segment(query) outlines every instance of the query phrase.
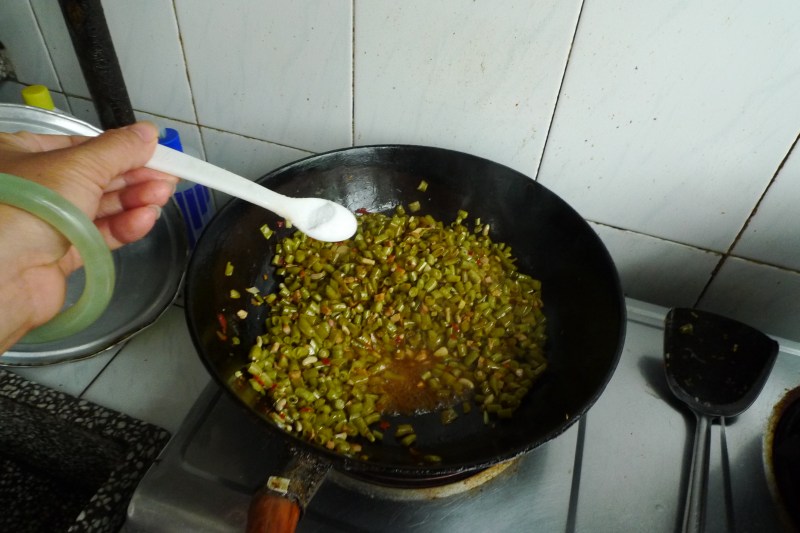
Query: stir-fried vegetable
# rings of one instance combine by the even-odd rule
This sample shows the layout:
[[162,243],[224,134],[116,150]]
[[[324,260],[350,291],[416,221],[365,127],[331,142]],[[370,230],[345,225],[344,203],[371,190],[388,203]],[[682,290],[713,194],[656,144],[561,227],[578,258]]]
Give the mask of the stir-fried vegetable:
[[[358,231],[352,239],[339,243],[323,243],[297,232],[279,242],[273,262],[282,281],[272,304],[265,331],[250,350],[251,362],[245,374],[254,388],[269,397],[274,408],[270,416],[283,429],[345,454],[360,452],[360,439],[374,441],[386,435],[385,415],[440,411],[443,424],[449,424],[475,404],[484,412],[484,416],[510,417],[547,364],[543,354],[545,327],[539,281],[518,271],[509,246],[491,241],[489,227],[477,221],[472,230],[463,223],[468,214],[460,210],[454,223],[447,226],[429,216],[409,215],[400,207],[393,215],[363,214],[358,218]],[[412,426],[400,425],[390,435],[407,446],[415,447],[416,435]]]

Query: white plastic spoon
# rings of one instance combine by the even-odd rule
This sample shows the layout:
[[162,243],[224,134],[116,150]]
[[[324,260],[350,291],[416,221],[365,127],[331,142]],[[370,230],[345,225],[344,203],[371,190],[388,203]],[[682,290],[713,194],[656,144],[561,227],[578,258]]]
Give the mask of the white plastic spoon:
[[160,171],[197,183],[247,201],[264,208],[290,221],[292,225],[309,236],[320,241],[336,242],[348,239],[355,233],[357,225],[355,215],[343,206],[329,200],[318,198],[295,198],[285,196],[270,190],[254,182],[199,159],[165,146],[158,145],[153,156],[145,166]]

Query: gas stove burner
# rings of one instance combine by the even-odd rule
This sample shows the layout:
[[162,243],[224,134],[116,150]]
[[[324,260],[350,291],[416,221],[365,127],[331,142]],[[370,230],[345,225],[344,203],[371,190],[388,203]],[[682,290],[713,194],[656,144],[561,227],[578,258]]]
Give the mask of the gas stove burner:
[[430,500],[444,498],[463,493],[487,483],[518,463],[518,459],[513,459],[479,470],[421,479],[401,479],[373,474],[333,471],[329,475],[329,479],[340,486],[371,497],[378,497],[395,501],[407,501]]

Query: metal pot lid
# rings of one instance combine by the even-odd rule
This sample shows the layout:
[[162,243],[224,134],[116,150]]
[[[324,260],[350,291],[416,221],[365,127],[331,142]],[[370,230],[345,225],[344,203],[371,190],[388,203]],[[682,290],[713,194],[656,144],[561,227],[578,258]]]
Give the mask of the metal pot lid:
[[[157,320],[174,301],[180,288],[188,256],[188,245],[183,220],[179,210],[173,203],[168,203],[152,231],[142,240],[122,247],[113,253],[116,275],[114,293],[107,309],[95,323],[85,330],[60,341],[32,345],[19,343],[0,356],[0,366],[39,366],[87,358],[113,347],[137,334]],[[27,131],[40,134],[97,135],[102,130],[73,117],[37,108],[14,104],[0,104],[0,132]],[[80,296],[85,281],[83,268],[70,275],[68,282],[65,307],[72,305]]]

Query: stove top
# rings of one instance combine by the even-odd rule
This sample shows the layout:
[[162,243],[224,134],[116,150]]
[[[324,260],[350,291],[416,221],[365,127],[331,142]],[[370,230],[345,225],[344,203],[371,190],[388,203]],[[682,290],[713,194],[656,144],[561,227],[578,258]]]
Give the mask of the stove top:
[[[558,531],[676,531],[681,523],[694,429],[694,417],[670,396],[663,373],[662,354],[664,309],[629,300],[627,337],[619,366],[605,392],[584,418],[562,435],[516,459],[471,478],[443,487],[419,490],[378,488],[332,470],[302,517],[298,527],[299,532],[452,532],[475,531],[514,532],[525,530]],[[125,532],[243,532],[250,496],[289,459],[283,443],[213,385],[203,393],[157,463],[142,480],[129,506]],[[800,351],[783,341],[782,350],[762,394],[749,410],[724,426],[713,425],[708,500],[707,531],[782,531],[779,516],[765,481],[761,447],[762,435],[773,407],[787,390],[800,385]]]

